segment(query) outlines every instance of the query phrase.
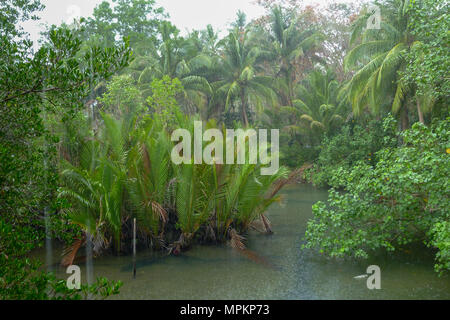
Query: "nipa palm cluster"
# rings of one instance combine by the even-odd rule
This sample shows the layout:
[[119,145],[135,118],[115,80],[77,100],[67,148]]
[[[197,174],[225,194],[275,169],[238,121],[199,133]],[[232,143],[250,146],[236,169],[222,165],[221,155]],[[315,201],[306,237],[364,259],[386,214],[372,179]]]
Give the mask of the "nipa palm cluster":
[[[295,172],[290,174],[283,166],[273,175],[264,176],[260,174],[260,164],[187,164],[175,165],[171,160],[171,153],[175,143],[171,141],[171,133],[174,128],[184,128],[193,132],[194,119],[177,111],[171,126],[158,113],[148,117],[129,116],[119,120],[110,114],[102,113],[102,126],[95,136],[89,135],[79,137],[78,156],[66,157],[62,165],[63,186],[58,197],[67,199],[71,206],[65,211],[70,220],[81,228],[83,235],[77,239],[67,249],[62,263],[67,265],[73,262],[79,248],[91,240],[96,256],[106,249],[111,249],[117,253],[125,253],[131,249],[132,221],[136,218],[140,246],[164,250],[177,254],[194,243],[228,243],[238,249],[244,250],[243,235],[251,228],[264,232],[271,232],[270,223],[264,214],[269,206],[281,198],[277,194],[280,189],[295,178]],[[208,122],[207,127],[215,127],[214,122]]]

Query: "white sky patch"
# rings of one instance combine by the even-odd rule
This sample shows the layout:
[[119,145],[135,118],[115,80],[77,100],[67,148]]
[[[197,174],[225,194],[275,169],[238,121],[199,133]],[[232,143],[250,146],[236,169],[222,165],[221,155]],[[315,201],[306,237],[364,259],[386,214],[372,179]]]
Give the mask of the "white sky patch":
[[[259,17],[264,14],[265,10],[260,6],[256,5],[254,0],[156,0],[156,7],[162,6],[170,16],[169,20],[178,27],[183,35],[186,35],[188,31],[205,29],[208,24],[211,24],[215,30],[221,30],[221,36],[226,35],[229,24],[235,20],[238,9],[247,14],[247,22]],[[46,6],[43,11],[39,13],[41,20],[37,21],[29,21],[22,24],[26,32],[30,33],[32,39],[35,43],[39,38],[39,33],[45,29],[44,24],[50,25],[54,24],[58,25],[62,22],[73,21],[73,18],[86,17],[92,16],[93,11],[96,6],[100,4],[104,0],[40,0]],[[350,0],[305,0],[304,3],[318,3],[322,4],[334,2],[347,2]],[[112,0],[108,1],[112,4]]]
[[160,0],[156,2],[165,8],[170,15],[170,19],[181,31],[184,35],[187,31],[205,29],[209,23],[217,30],[225,31],[231,22],[235,21],[236,15],[239,10],[243,11],[247,16],[247,22],[259,17],[264,14],[264,8],[255,4],[253,0]]

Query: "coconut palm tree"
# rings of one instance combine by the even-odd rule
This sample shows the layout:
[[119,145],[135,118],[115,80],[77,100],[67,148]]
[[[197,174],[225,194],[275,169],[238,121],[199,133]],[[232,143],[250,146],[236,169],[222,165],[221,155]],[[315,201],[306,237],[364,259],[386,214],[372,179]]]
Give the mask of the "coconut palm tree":
[[144,99],[151,94],[150,84],[155,79],[160,79],[164,76],[168,76],[171,78],[178,78],[181,82],[184,88],[182,99],[184,106],[188,106],[191,113],[195,112],[197,107],[200,108],[206,104],[206,96],[211,95],[212,90],[206,76],[212,64],[211,58],[207,55],[201,52],[201,48],[198,39],[193,35],[186,39],[178,36],[178,30],[169,22],[165,21],[161,23],[159,30],[162,40],[159,48],[154,48],[151,55],[139,56],[131,63],[130,69],[143,93]]
[[238,11],[236,14],[236,18],[235,21],[231,23],[232,30],[231,28],[230,32],[236,31],[238,34],[243,35],[245,31],[245,28],[247,24],[247,17],[245,13],[243,11],[239,10]]
[[229,34],[229,36],[222,41],[224,52],[221,61],[222,79],[212,85],[216,88],[214,97],[212,102],[221,99],[225,101],[225,111],[228,111],[230,107],[235,107],[239,106],[242,121],[247,128],[249,124],[248,114],[251,108],[262,109],[263,102],[274,102],[274,92],[270,87],[271,83],[271,79],[259,74],[258,60],[262,55],[264,51],[260,48],[252,45],[248,37],[249,31],[247,30],[239,37],[236,31]]
[[[408,16],[409,0],[386,0],[381,7],[381,21],[379,30],[365,28],[370,14],[366,9],[360,17],[354,23],[350,43],[355,45],[345,58],[344,63],[346,70],[356,71],[347,86],[348,97],[352,104],[354,115],[360,114],[367,106],[372,113],[379,113],[383,106],[387,107],[395,113],[401,112],[403,130],[408,126],[407,96],[411,94],[411,88],[401,81],[399,72],[405,69],[406,63],[405,56],[409,50],[414,40],[408,29]],[[419,106],[418,113],[422,112]]]
[[328,135],[337,130],[345,121],[348,112],[348,107],[345,99],[340,96],[340,92],[341,86],[336,79],[334,72],[317,67],[303,82],[296,85],[294,89],[294,94],[293,106],[279,106],[272,109],[266,109],[264,113],[263,122],[265,126],[272,127],[281,128],[283,135],[287,137],[289,141],[299,139],[304,143],[311,145],[320,142],[320,138],[324,135]]
[[219,38],[218,34],[214,29],[211,24],[208,24],[205,30],[202,30],[201,33],[200,38],[203,44],[203,46],[202,51],[210,56],[217,56],[219,53]]
[[278,91],[281,95],[282,99],[282,105],[287,105],[292,106],[292,101],[295,95],[294,90],[295,84],[300,80],[301,72],[298,72],[297,64],[302,57],[306,57],[309,59],[315,59],[315,56],[311,54],[323,38],[321,34],[313,29],[299,30],[298,18],[285,12],[281,7],[277,6],[271,12],[270,38],[269,51],[272,52],[272,58],[276,67],[275,75]]
[[300,84],[296,86],[296,93],[299,98],[293,101],[295,112],[299,117],[299,123],[301,128],[313,136],[319,137],[323,134],[329,134],[336,130],[341,125],[344,123],[346,108],[345,100],[339,98],[339,92],[340,86],[333,71],[317,69],[310,73],[304,85]]

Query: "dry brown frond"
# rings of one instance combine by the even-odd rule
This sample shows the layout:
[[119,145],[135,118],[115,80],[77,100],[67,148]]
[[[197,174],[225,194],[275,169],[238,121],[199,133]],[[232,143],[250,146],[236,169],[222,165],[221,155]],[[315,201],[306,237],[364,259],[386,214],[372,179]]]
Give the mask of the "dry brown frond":
[[245,238],[237,233],[235,229],[231,229],[229,232],[230,236],[230,244],[232,248],[240,250],[245,250],[245,244],[242,242],[246,239]]
[[260,215],[265,228],[267,233],[271,234],[273,233],[271,228],[271,224],[267,217],[266,218],[264,214],[262,214]]
[[303,166],[302,167],[292,171],[287,178],[281,178],[276,181],[267,198],[271,198],[275,196],[285,185],[290,184],[297,182],[298,178],[303,174],[303,172],[306,168],[307,167]]
[[249,227],[258,232],[263,233],[265,232],[265,229],[264,224],[261,219],[255,219],[257,220],[253,220],[249,225]]
[[262,233],[266,232],[266,230],[263,222],[261,217],[261,219],[257,219],[253,221],[250,223],[249,227],[258,232]]
[[249,259],[257,263],[262,264],[268,267],[274,268],[274,266],[264,258],[260,256],[256,253],[246,248],[243,242],[245,238],[237,233],[235,229],[231,229],[229,232],[230,238],[230,246],[234,249],[236,249],[239,253],[243,255]]
[[82,239],[77,239],[69,246],[64,249],[62,255],[61,266],[66,267],[72,265],[75,259],[76,255],[78,251],[85,242],[84,236]]
[[166,223],[168,220],[168,214],[166,210],[158,203],[155,201],[150,201],[147,205],[147,206],[151,206],[153,212],[158,214],[159,218],[161,219],[163,223]]

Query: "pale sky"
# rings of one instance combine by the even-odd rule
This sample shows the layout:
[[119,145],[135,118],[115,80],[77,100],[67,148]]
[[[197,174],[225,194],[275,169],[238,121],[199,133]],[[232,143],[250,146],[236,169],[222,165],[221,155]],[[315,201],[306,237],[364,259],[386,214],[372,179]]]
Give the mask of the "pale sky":
[[[247,14],[248,22],[260,16],[264,13],[264,8],[256,5],[254,0],[157,0],[157,5],[165,8],[165,11],[169,13],[171,21],[181,30],[182,34],[186,34],[186,30],[195,30],[204,29],[209,23],[217,30],[226,30],[229,23],[235,20],[237,11],[241,10]],[[86,17],[91,16],[95,7],[104,0],[40,0],[47,7],[39,15],[42,19],[38,22],[28,22],[23,24],[25,30],[30,34],[33,41],[36,41],[39,37],[39,32],[43,30],[42,24],[45,23],[58,25],[62,22],[72,22],[74,17]],[[306,0],[305,2],[321,3],[335,1],[341,2],[343,0]]]

